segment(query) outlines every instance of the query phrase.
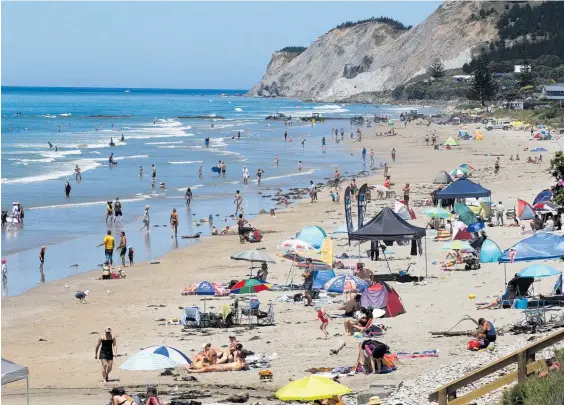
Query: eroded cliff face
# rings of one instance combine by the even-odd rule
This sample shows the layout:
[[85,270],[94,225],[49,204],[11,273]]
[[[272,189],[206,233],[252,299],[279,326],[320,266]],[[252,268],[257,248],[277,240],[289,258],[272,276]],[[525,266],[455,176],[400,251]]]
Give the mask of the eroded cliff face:
[[343,29],[335,29],[322,36],[302,53],[292,57],[275,53],[261,82],[250,90],[249,95],[258,96],[276,96],[336,100],[362,93],[389,90],[424,72],[435,58],[440,58],[447,69],[457,68],[470,60],[473,51],[496,38],[495,17],[477,20],[470,18],[472,14],[477,15],[481,7],[480,2],[451,1],[443,4],[422,23],[408,31],[397,30],[384,23],[370,22]]

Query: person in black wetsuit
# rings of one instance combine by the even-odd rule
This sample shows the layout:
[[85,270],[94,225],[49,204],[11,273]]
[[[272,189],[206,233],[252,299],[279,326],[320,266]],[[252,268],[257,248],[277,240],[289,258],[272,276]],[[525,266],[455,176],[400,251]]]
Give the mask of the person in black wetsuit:
[[115,338],[112,334],[112,330],[110,327],[106,327],[104,335],[99,337],[96,345],[95,354],[95,359],[100,359],[102,368],[102,382],[107,383],[109,378],[109,374],[112,369],[114,356],[117,356],[117,343]]
[[69,180],[68,178],[65,184],[65,191],[66,197],[70,197],[71,188],[72,188],[70,184]]

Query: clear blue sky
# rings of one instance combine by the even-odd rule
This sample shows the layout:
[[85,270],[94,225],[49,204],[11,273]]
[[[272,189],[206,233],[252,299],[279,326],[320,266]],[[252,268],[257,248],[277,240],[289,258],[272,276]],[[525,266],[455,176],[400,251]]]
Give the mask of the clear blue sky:
[[242,89],[249,88],[260,80],[273,51],[291,45],[306,45],[341,22],[383,15],[397,19],[407,25],[415,25],[423,20],[439,6],[440,2],[391,2],[171,2],[167,3],[143,2],[2,2],[2,85],[47,86],[140,87]]

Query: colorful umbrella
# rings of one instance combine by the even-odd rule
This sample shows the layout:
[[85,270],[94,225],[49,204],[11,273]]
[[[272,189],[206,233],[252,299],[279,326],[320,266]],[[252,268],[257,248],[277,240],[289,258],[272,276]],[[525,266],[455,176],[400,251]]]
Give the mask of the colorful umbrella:
[[229,291],[224,288],[219,284],[214,282],[204,281],[196,282],[185,288],[182,295],[199,295],[222,296],[229,295]]
[[468,170],[461,168],[457,168],[453,170],[450,173],[451,176],[456,178],[457,177],[461,177],[467,175],[468,171]]
[[555,276],[562,274],[558,270],[552,267],[541,264],[534,264],[527,267],[520,271],[518,274],[519,277],[530,277],[537,278]]
[[349,388],[332,380],[331,378],[312,375],[292,382],[279,389],[274,395],[279,399],[285,401],[311,401],[330,398],[337,395],[344,395],[352,392]]
[[367,282],[357,277],[350,275],[340,275],[333,278],[326,282],[323,287],[327,292],[344,293],[354,291],[358,291],[363,292],[368,286]]
[[466,170],[473,169],[473,168],[470,164],[464,163],[460,165],[459,168],[466,169]]
[[484,223],[479,222],[475,222],[467,227],[466,230],[467,232],[474,233],[478,232],[483,229],[484,229],[485,226]]
[[166,346],[152,346],[142,350],[138,353],[147,353],[151,354],[152,353],[165,356],[169,358],[174,361],[178,365],[189,365],[193,363],[185,354],[174,348]]
[[538,212],[538,211],[542,211],[549,212],[557,211],[558,207],[557,205],[549,201],[545,201],[545,202],[538,203],[533,206],[534,210]]
[[160,354],[152,353],[147,353],[139,352],[124,362],[120,367],[120,369],[128,370],[133,371],[149,371],[165,369],[170,368],[175,368],[177,365],[175,361],[168,357]]
[[450,242],[445,243],[442,247],[443,250],[474,250],[469,243],[465,241],[455,240]]
[[448,218],[451,216],[450,212],[449,212],[443,208],[437,207],[432,207],[434,208],[429,208],[425,210],[424,209],[424,214],[430,217],[435,218]]
[[290,251],[295,252],[303,252],[305,253],[310,252],[314,252],[313,246],[306,242],[296,239],[291,239],[283,242],[276,248],[279,250],[286,251],[286,252]]
[[242,280],[235,284],[231,289],[231,293],[236,294],[244,294],[257,293],[263,291],[269,290],[271,288],[271,284],[267,283],[254,279],[250,279],[246,280]]

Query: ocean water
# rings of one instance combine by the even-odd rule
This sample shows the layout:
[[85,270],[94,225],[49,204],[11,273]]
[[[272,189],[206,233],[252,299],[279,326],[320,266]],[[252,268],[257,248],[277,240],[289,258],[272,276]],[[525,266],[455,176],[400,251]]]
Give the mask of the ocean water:
[[[345,118],[359,114],[389,114],[396,118],[410,106],[392,106],[317,104],[288,99],[262,99],[237,96],[245,91],[210,90],[48,88],[2,87],[1,208],[11,212],[12,201],[18,201],[24,206],[25,217],[23,226],[3,229],[1,234],[2,256],[8,263],[8,295],[19,294],[44,282],[95,269],[104,259],[103,248],[98,246],[109,228],[117,238],[122,229],[136,252],[136,261],[153,260],[174,249],[198,242],[183,239],[171,240],[168,225],[171,208],[177,208],[180,216],[179,236],[199,232],[209,234],[210,224],[197,225],[200,219],[213,215],[215,224],[219,229],[234,222],[229,216],[234,213],[233,195],[241,189],[246,217],[275,206],[275,201],[260,195],[276,188],[307,187],[311,179],[316,183],[330,176],[337,165],[343,173],[356,173],[364,168],[361,157],[349,153],[350,133],[358,127],[351,127],[348,120],[329,121],[313,125],[295,120],[287,129],[294,142],[283,142],[284,123],[264,120],[266,116],[278,112],[295,117],[318,112],[327,117]],[[118,197],[123,202],[123,223],[105,224],[105,202]],[[139,230],[145,204],[151,207],[151,233]],[[331,128],[345,128],[345,143],[337,144],[331,138]],[[210,170],[220,159],[227,164],[226,178],[219,177]],[[195,196],[189,211],[184,204],[184,191],[190,186]],[[47,245],[45,266],[40,272],[38,255],[41,245]],[[251,177],[249,185],[242,185],[242,166],[248,166]],[[65,198],[64,183],[68,177],[72,185],[71,198]],[[255,174],[259,167],[265,171],[261,186],[256,185]],[[82,168],[82,181],[75,181],[74,166]],[[157,167],[155,188],[151,180],[151,164]],[[118,164],[112,168],[107,163],[111,152]],[[327,152],[321,151],[321,139],[324,135],[327,140]],[[195,119],[178,118],[187,116],[205,116],[210,118]],[[204,179],[198,179],[198,169],[202,164]],[[210,137],[210,148],[203,147],[205,137]],[[300,160],[304,163],[301,173],[296,170]],[[279,166],[272,163],[278,152]],[[435,112],[427,107],[419,109],[428,112]],[[301,146],[302,139],[306,139],[304,151]],[[141,165],[145,175],[138,176]],[[232,139],[240,131],[241,139]],[[111,137],[117,146],[109,146]],[[162,181],[167,188],[158,187]]]

